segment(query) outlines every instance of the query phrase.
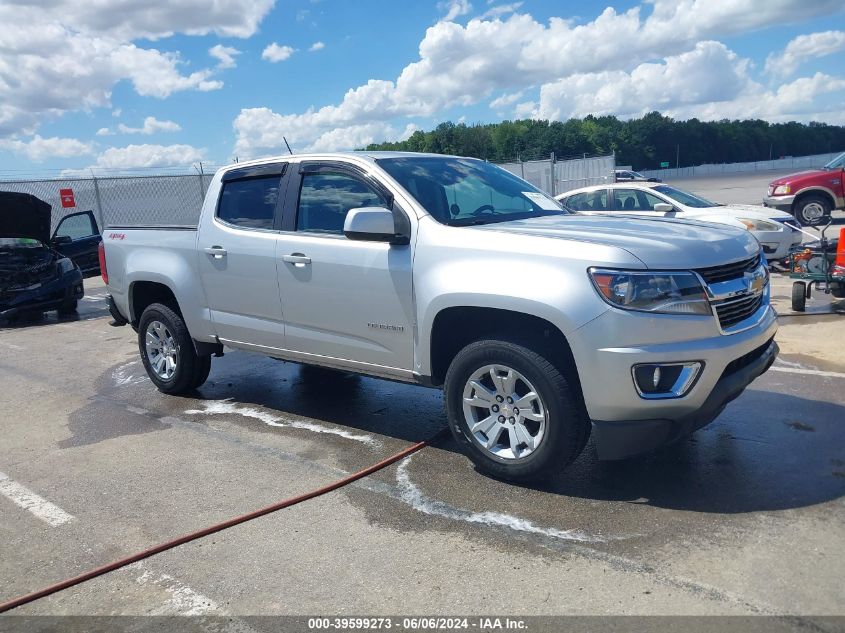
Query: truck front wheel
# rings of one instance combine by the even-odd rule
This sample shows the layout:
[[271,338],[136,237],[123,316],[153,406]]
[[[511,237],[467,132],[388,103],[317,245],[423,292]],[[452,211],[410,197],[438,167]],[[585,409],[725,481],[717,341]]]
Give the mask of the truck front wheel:
[[824,196],[818,195],[805,195],[798,199],[794,206],[794,217],[804,226],[811,226],[819,224],[831,213],[832,208],[829,202]]
[[456,441],[481,471],[501,479],[522,481],[548,478],[569,465],[582,451],[589,436],[590,424],[574,392],[560,368],[533,350],[515,343],[498,340],[481,340],[468,345],[458,353],[450,365],[445,382],[445,398],[449,424]]
[[149,377],[159,390],[168,394],[183,394],[200,386],[207,378],[210,367],[210,358],[198,356],[194,345],[184,321],[176,312],[166,305],[155,303],[145,309],[139,321],[138,334],[139,349],[143,364]]

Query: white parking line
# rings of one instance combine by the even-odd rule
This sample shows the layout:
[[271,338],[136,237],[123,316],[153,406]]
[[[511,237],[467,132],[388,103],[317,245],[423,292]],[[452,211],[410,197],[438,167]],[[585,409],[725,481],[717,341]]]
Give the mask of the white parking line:
[[0,471],[0,493],[20,507],[27,510],[40,519],[52,526],[57,527],[73,520],[73,516],[8,477]]
[[835,378],[845,378],[845,373],[828,371],[817,370],[805,368],[772,366],[769,371],[783,372],[781,373],[805,374]]
[[136,580],[137,584],[144,585],[152,584],[165,590],[171,596],[162,607],[154,611],[151,615],[171,615],[175,614],[187,616],[196,616],[208,614],[222,614],[221,608],[211,599],[203,595],[169,575],[164,573],[157,575],[149,571],[144,571]]
[[[170,595],[163,605],[150,611],[147,615],[209,616],[229,616],[228,620],[221,625],[220,621],[198,619],[197,625],[201,630],[218,633],[222,630],[228,633],[256,633],[255,629],[239,618],[232,618],[228,612],[210,598],[202,594],[167,573],[156,573],[146,570],[136,578],[136,582],[141,586],[153,585],[162,589]],[[130,565],[130,569],[142,570],[142,562]]]

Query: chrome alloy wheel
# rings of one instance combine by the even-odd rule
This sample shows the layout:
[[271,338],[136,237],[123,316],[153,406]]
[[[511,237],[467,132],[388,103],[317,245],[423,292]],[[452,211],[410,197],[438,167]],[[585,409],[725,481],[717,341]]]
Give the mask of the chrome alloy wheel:
[[497,457],[505,459],[522,459],[536,450],[544,439],[547,421],[547,411],[535,388],[522,374],[505,365],[495,364],[484,366],[475,371],[466,382],[463,394],[463,414],[473,439],[482,449]]
[[170,380],[177,369],[177,344],[172,334],[166,326],[159,321],[151,321],[146,329],[145,342],[146,353],[150,366],[158,377],[163,380]]

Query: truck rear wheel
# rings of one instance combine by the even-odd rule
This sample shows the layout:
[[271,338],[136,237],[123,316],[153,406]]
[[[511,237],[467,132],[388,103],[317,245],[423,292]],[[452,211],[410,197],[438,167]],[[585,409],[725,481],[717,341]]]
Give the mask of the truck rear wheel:
[[481,471],[501,479],[523,481],[547,478],[562,470],[581,453],[589,436],[590,424],[574,392],[560,369],[541,355],[519,344],[498,340],[481,340],[468,345],[457,354],[448,370],[445,383],[445,398],[449,425],[458,444]]
[[804,226],[811,226],[819,224],[830,214],[832,209],[828,200],[824,197],[820,195],[805,195],[797,200],[794,207],[794,217]]
[[207,378],[210,367],[210,357],[202,357],[198,356],[192,339],[183,320],[176,312],[166,305],[155,303],[145,309],[139,321],[138,334],[139,349],[143,364],[149,377],[159,390],[168,394],[180,394],[188,392],[200,386]]

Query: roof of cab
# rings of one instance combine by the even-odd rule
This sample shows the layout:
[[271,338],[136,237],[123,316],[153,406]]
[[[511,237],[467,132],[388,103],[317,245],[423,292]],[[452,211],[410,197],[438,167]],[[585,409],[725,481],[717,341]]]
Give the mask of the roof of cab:
[[396,151],[348,151],[344,152],[316,153],[289,154],[267,157],[240,162],[227,165],[220,170],[224,171],[251,166],[277,162],[287,161],[294,159],[298,161],[307,160],[332,160],[352,158],[369,162],[374,162],[379,159],[394,158],[424,157],[451,158],[469,158],[433,153],[403,152]]

